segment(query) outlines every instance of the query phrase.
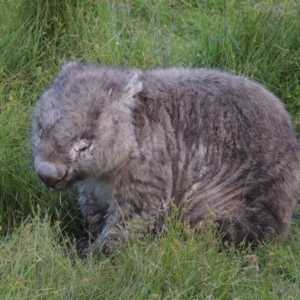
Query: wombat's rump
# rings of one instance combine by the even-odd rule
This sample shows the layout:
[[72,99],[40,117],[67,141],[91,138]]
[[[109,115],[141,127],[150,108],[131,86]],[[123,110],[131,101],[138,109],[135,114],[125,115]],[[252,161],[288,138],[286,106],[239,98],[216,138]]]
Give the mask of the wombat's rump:
[[260,243],[273,236],[288,233],[299,193],[300,179],[300,148],[288,114],[279,100],[260,85],[244,78],[213,70],[177,68],[161,69],[147,71],[133,70],[72,62],[65,65],[52,86],[42,95],[35,108],[33,119],[33,132],[34,164],[37,174],[47,186],[60,190],[76,183],[79,191],[79,202],[90,229],[78,242],[78,249],[81,254],[97,249],[108,251],[134,231],[142,236],[153,226],[159,227],[171,210],[171,206],[185,207],[184,220],[196,229],[211,216],[226,238],[233,240],[237,243],[243,241]]

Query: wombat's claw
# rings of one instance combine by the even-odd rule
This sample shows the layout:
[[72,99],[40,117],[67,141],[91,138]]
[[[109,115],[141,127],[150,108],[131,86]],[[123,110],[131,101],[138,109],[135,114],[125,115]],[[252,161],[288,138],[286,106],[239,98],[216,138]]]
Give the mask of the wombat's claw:
[[102,251],[102,242],[98,240],[97,240],[93,242],[90,240],[82,241],[84,240],[77,242],[76,249],[78,257],[82,259],[86,258],[89,254],[94,254],[101,253]]
[[83,258],[85,258],[87,255],[91,239],[90,238],[88,233],[86,232],[84,232],[78,239],[76,243],[76,250],[78,257]]

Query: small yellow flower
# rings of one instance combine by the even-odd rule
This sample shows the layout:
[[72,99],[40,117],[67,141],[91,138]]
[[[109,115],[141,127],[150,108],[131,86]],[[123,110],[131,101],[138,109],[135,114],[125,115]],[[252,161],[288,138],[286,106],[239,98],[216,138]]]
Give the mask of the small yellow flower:
[[32,263],[37,264],[43,260],[40,258],[37,259],[33,261],[35,262]]
[[86,278],[83,278],[82,281],[83,284],[85,284],[89,282],[90,281]]
[[270,252],[269,253],[269,257],[272,257],[276,254],[272,251]]
[[16,284],[17,287],[19,287],[23,286],[23,283],[19,281],[17,281]]
[[54,291],[53,295],[56,297],[60,296],[60,293],[58,291]]
[[211,218],[216,219],[217,217],[218,216],[214,213],[211,213]]

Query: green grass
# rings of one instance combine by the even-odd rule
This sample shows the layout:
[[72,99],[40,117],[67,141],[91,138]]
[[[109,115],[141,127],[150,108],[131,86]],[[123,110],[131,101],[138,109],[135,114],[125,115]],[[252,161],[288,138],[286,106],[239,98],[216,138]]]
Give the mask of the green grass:
[[1,299],[194,299],[297,299],[300,292],[299,282],[300,278],[297,234],[293,233],[286,243],[274,243],[253,250],[247,249],[238,251],[229,247],[227,251],[220,251],[220,246],[217,240],[212,238],[209,232],[204,232],[201,239],[196,239],[192,233],[187,232],[183,238],[179,231],[173,228],[162,238],[154,240],[149,239],[142,243],[135,241],[130,242],[126,249],[113,257],[99,257],[91,256],[83,261],[75,258],[75,252],[73,248],[73,241],[65,236],[61,231],[59,221],[52,225],[48,217],[41,217],[38,213],[34,219],[29,219],[12,234],[4,238],[0,248],[1,257],[0,286]]
[[189,235],[184,239],[176,228],[172,228],[165,237],[140,244],[135,240],[115,258],[91,257],[82,262],[74,258],[74,238],[81,230],[81,217],[74,191],[55,193],[45,189],[33,172],[30,145],[30,123],[32,111],[37,98],[50,84],[63,62],[74,59],[83,61],[142,68],[176,65],[216,68],[247,76],[263,84],[282,99],[292,116],[298,135],[300,134],[300,1],[282,0],[241,1],[235,0],[114,0],[110,1],[48,0],[9,0],[0,2],[0,212],[0,299],[202,299],[299,299],[300,291],[299,285],[300,273],[298,254],[300,250],[297,240],[300,230],[296,220],[290,238],[283,243],[274,241],[263,247],[238,251],[229,247],[227,252],[219,252],[219,242],[208,233],[198,239]]

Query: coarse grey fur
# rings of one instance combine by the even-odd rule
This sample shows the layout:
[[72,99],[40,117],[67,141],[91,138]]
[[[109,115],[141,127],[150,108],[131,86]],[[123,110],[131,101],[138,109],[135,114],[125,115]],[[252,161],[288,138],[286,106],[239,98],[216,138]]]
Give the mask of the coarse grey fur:
[[75,183],[78,187],[80,204],[89,229],[79,240],[77,246],[80,256],[97,249],[107,253],[128,237],[131,231],[142,237],[151,227],[159,228],[170,213],[172,206],[184,207],[184,221],[197,229],[211,217],[226,239],[241,242],[262,243],[271,237],[278,235],[286,236],[290,230],[291,219],[299,195],[300,179],[300,148],[288,114],[279,100],[260,85],[245,78],[214,70],[178,68],[160,69],[146,71],[70,62],[65,65],[52,86],[42,95],[35,108],[32,125],[33,129],[34,166],[38,175],[47,186],[61,190]]

